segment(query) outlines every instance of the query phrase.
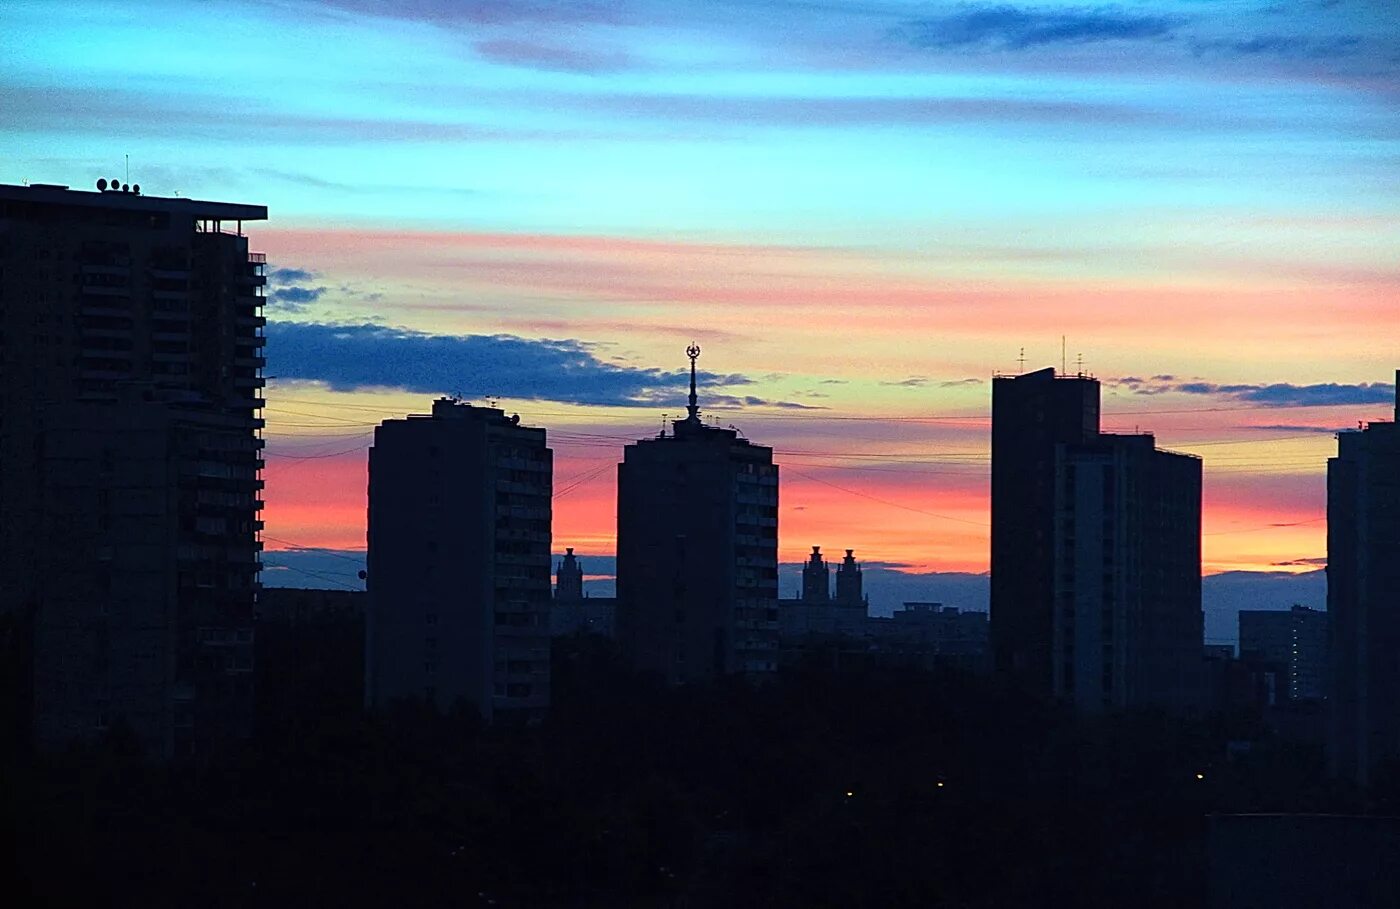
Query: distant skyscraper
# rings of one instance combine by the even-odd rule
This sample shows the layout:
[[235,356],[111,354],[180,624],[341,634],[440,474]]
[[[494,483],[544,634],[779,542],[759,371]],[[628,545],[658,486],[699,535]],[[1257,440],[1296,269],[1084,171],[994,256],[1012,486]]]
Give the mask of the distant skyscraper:
[[836,572],[836,602],[841,606],[866,608],[868,604],[863,591],[862,566],[855,560],[852,549],[846,549],[844,558]]
[[1373,422],[1362,430],[1338,434],[1338,454],[1328,463],[1328,609],[1332,623],[1332,760],[1336,772],[1366,785],[1379,761],[1400,757],[1400,375],[1397,371],[1396,422]]
[[1200,553],[1201,466],[1197,458],[1155,450],[1153,436],[1099,434],[1099,383],[1088,376],[1061,377],[1047,369],[1015,377],[997,377],[993,384],[991,626],[995,665],[1031,691],[1064,699],[1085,711],[1148,705],[1187,707],[1197,696],[1201,658]]
[[1098,435],[1088,442],[1056,445],[1055,524],[1053,534],[1055,607],[1052,638],[1053,694],[1084,711],[1147,706],[1187,709],[1199,699],[1202,667],[1203,618],[1201,608],[1201,463],[1198,458],[1154,449],[1153,435]]
[[101,180],[99,192],[81,192],[54,185],[0,186],[0,538],[0,610],[33,623],[33,732],[37,746],[48,749],[124,724],[153,756],[204,755],[250,733],[252,713],[253,619],[258,573],[263,363],[263,256],[249,253],[242,223],[266,219],[265,207],[150,196]]
[[1014,377],[997,376],[993,381],[991,497],[991,634],[994,664],[998,670],[1016,677],[1028,689],[1049,695],[1053,684],[1051,645],[1053,636],[1056,445],[1088,441],[1099,432],[1099,382],[1093,378],[1058,376],[1049,368]]
[[549,671],[552,457],[543,429],[525,427],[498,409],[436,399],[431,415],[386,421],[377,428],[369,460],[368,573],[369,601],[366,654],[366,703],[379,708],[399,698],[422,698],[446,710],[459,700],[469,701],[488,719],[526,720],[538,716],[549,703]]
[[557,582],[551,614],[550,626],[553,637],[583,633],[615,637],[616,597],[593,597],[586,594],[583,586],[584,570],[572,547],[568,547],[556,570]]
[[1285,685],[1279,696],[1291,700],[1322,700],[1326,695],[1326,683],[1329,655],[1328,613],[1296,604],[1289,610],[1240,610],[1238,617],[1240,660],[1273,664],[1283,673]]
[[819,546],[814,546],[808,561],[803,567],[802,580],[802,599],[805,603],[814,604],[827,603],[830,599],[830,580],[829,567],[821,555]]
[[557,582],[555,596],[558,601],[574,601],[583,599],[583,571],[575,555],[573,547],[567,547],[565,555],[557,567]]
[[769,448],[751,443],[735,431],[702,424],[695,389],[695,361],[700,349],[691,346],[691,387],[687,418],[673,422],[673,432],[627,446],[618,474],[618,633],[624,649],[638,667],[659,673],[676,683],[736,672],[761,673],[777,668],[777,586],[778,471]]

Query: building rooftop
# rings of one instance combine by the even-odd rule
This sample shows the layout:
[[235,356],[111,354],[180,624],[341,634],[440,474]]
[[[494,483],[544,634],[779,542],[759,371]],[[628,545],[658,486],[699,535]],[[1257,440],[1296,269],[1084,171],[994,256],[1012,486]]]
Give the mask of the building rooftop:
[[252,221],[267,220],[267,206],[207,201],[177,197],[146,196],[140,193],[138,184],[129,191],[115,190],[75,190],[63,185],[49,184],[14,185],[0,183],[0,202],[24,202],[84,208],[135,211],[181,213],[196,219],[224,221]]

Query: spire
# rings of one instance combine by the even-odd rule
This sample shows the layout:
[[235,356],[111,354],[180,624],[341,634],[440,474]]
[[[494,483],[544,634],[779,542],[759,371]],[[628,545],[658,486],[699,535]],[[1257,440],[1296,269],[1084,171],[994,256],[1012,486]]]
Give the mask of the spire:
[[696,361],[701,351],[700,347],[693,343],[685,350],[690,360],[690,387],[688,403],[688,421],[699,421],[699,411],[696,388]]

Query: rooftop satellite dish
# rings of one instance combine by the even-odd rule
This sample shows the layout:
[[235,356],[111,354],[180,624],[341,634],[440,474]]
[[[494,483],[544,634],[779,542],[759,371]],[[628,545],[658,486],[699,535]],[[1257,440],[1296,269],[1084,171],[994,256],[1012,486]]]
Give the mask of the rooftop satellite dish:
[[96,183],[97,189],[100,191],[104,191],[107,189],[108,183],[105,178],[99,178]]

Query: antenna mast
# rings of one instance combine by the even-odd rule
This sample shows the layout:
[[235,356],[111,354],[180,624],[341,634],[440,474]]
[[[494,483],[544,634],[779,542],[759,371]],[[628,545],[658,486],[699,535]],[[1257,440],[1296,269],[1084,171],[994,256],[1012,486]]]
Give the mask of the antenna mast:
[[1067,349],[1066,336],[1062,334],[1062,360],[1061,375],[1067,375]]

